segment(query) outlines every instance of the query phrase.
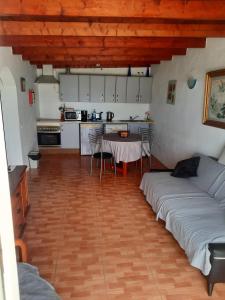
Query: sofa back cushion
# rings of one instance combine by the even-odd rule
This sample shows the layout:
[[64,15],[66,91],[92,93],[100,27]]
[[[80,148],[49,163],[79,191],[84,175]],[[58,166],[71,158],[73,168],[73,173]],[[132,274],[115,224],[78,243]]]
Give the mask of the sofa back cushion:
[[219,163],[215,160],[209,157],[200,154],[200,160],[197,172],[198,177],[191,177],[189,180],[198,187],[202,190],[208,193],[213,197],[214,197],[216,193],[219,189],[221,185],[225,180],[225,166]]

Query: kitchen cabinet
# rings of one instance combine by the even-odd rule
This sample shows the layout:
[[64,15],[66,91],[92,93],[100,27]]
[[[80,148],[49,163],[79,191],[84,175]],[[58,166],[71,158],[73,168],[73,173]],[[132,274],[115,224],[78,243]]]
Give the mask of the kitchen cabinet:
[[152,82],[152,77],[140,77],[139,86],[139,102],[142,103],[149,103],[151,102],[151,98]]
[[128,77],[127,80],[127,103],[150,103],[151,99],[152,78],[153,77]]
[[79,149],[79,122],[74,121],[68,122],[70,121],[61,123],[61,148],[66,149]]
[[60,84],[59,86],[59,90],[60,98],[62,101],[69,102],[73,102],[78,101],[78,75],[68,74],[60,74],[59,77]]
[[139,101],[139,77],[127,77],[127,98],[126,98],[128,103],[138,103]]
[[105,76],[105,102],[119,103],[123,103],[126,102],[126,87],[127,77],[125,76]]
[[127,77],[125,76],[117,76],[116,79],[116,97],[115,102],[118,103],[122,103],[126,102],[126,93]]
[[16,166],[14,170],[10,172],[9,173],[9,177],[10,189],[11,197],[12,215],[13,219],[14,235],[15,239],[17,238],[21,238],[22,235],[26,224],[26,217],[29,207],[29,199],[28,188],[26,166]]
[[149,124],[148,123],[140,122],[141,123],[135,122],[129,122],[128,125],[128,129],[130,132],[131,133],[138,134],[139,132],[139,128],[147,128],[145,129],[149,128]]
[[115,91],[116,87],[116,76],[105,76],[105,102],[111,102],[111,103],[115,102],[116,96],[115,98],[116,89]]
[[151,99],[152,77],[147,77],[129,76],[131,77],[124,76],[102,75],[82,75],[64,74],[60,74],[60,98],[62,101],[73,102],[77,101],[84,102],[103,103],[101,102],[116,103],[150,103]]
[[90,76],[88,75],[79,75],[78,83],[79,89],[79,101],[82,102],[89,102],[90,100]]
[[94,76],[90,76],[90,101],[93,102],[97,103],[98,102],[104,102],[104,76],[96,76],[92,75]]

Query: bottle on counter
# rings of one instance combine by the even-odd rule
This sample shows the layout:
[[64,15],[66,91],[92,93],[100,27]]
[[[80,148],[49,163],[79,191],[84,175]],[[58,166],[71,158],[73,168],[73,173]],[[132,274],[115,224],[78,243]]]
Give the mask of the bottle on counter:
[[96,110],[94,109],[92,113],[92,121],[96,121]]

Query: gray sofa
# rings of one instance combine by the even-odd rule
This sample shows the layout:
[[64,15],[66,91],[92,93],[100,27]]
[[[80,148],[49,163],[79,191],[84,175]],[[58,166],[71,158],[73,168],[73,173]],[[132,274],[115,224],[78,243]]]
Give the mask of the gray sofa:
[[156,214],[156,218],[165,221],[165,226],[167,230],[171,232],[185,252],[191,265],[199,269],[208,279],[208,292],[211,296],[214,283],[219,282],[225,282],[225,166],[213,159],[204,155],[200,155],[200,160],[197,172],[198,177],[182,178],[177,178],[170,176],[170,172],[153,172],[144,174],[140,186],[148,202]]

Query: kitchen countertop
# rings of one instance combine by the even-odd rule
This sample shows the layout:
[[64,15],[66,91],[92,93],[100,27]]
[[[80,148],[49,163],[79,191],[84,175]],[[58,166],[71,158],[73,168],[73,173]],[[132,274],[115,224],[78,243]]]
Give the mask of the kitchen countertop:
[[145,123],[152,124],[155,122],[152,120],[137,120],[139,119],[131,120],[114,120],[110,122],[106,120],[97,121],[93,121],[89,120],[87,122],[79,121],[62,121],[59,119],[38,119],[37,121],[37,125],[43,125],[41,126],[49,125],[60,126],[61,122],[62,124],[65,123],[78,122],[84,124],[97,124],[101,123],[106,124],[106,123],[110,124],[127,123]]

